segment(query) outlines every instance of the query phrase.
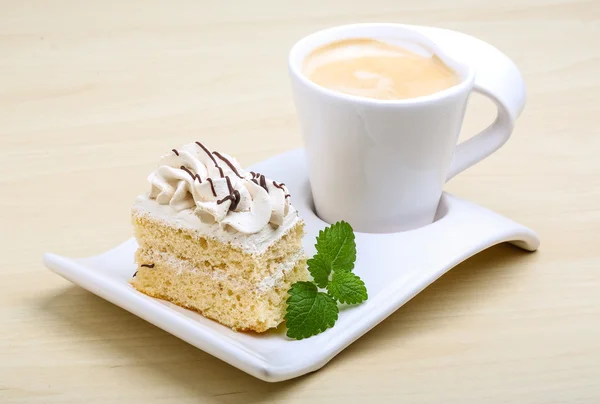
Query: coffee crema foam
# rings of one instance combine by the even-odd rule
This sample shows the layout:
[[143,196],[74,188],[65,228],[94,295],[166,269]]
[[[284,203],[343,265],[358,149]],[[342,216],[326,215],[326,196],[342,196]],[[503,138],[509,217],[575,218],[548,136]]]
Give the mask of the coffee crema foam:
[[303,73],[310,80],[323,87],[346,94],[383,100],[398,100],[430,95],[458,84],[460,79],[457,73],[444,64],[436,55],[424,56],[398,46],[368,38],[353,38],[333,42],[313,50],[303,61]]

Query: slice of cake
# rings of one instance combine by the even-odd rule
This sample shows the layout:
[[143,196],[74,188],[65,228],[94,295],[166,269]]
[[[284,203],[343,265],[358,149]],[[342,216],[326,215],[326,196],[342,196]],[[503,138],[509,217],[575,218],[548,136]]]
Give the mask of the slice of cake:
[[285,313],[287,292],[293,282],[310,279],[301,243],[305,226],[290,202],[291,198],[285,185],[266,178],[259,173],[243,171],[235,159],[227,155],[210,151],[201,143],[195,142],[174,150],[161,158],[159,167],[147,178],[151,185],[150,192],[137,197],[132,210],[132,216],[135,234],[139,247],[134,258],[139,268],[130,283],[139,291],[196,311],[236,330],[251,330],[262,332],[281,323]]

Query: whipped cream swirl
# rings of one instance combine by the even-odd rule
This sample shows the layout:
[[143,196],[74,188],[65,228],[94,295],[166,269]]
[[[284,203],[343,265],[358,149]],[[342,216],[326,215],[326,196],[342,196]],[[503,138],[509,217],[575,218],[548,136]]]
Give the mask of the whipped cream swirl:
[[257,233],[270,223],[275,226],[281,226],[290,208],[290,196],[285,184],[279,184],[258,173],[244,171],[233,157],[216,152],[210,152],[200,141],[183,146],[162,157],[159,166],[148,178],[151,188],[149,197],[156,200],[160,205],[169,205],[177,212],[187,209],[194,209],[194,213],[204,222],[209,223],[217,222],[224,226],[228,226],[242,233],[248,234]]

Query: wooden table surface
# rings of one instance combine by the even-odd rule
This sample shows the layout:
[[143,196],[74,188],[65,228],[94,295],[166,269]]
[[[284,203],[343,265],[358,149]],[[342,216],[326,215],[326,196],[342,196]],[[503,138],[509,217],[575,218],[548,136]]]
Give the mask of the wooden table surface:
[[[600,70],[600,3],[596,0],[420,1],[395,0],[291,2],[268,0],[250,2],[182,0],[174,1],[0,1],[0,212],[2,257],[0,291],[0,403],[304,403],[308,402],[473,403],[600,403]],[[131,236],[128,211],[135,196],[147,189],[146,178],[162,153],[184,142],[201,139],[211,147],[237,156],[244,165],[302,145],[288,83],[285,58],[291,45],[302,36],[328,26],[368,20],[440,26],[478,36],[506,52],[522,69],[529,91],[528,104],[510,141],[495,155],[449,182],[447,190],[509,216],[539,232],[542,242],[539,252],[529,254],[506,244],[492,248],[458,266],[314,374],[275,385],[259,381],[47,271],[41,263],[42,252],[50,251],[70,256],[87,256],[105,251]],[[470,102],[463,135],[468,136],[485,126],[494,115],[489,101],[475,95]]]

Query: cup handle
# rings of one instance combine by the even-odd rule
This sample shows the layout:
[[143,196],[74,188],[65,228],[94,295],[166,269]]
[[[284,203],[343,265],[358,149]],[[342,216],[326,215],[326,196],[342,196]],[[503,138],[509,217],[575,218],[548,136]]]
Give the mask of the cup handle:
[[459,173],[487,157],[501,147],[510,137],[516,120],[523,108],[525,103],[526,93],[523,79],[516,65],[505,55],[489,44],[468,36],[468,56],[465,61],[475,68],[475,81],[473,90],[482,94],[492,99],[498,108],[497,117],[493,123],[477,135],[457,145],[448,173],[446,182]]

